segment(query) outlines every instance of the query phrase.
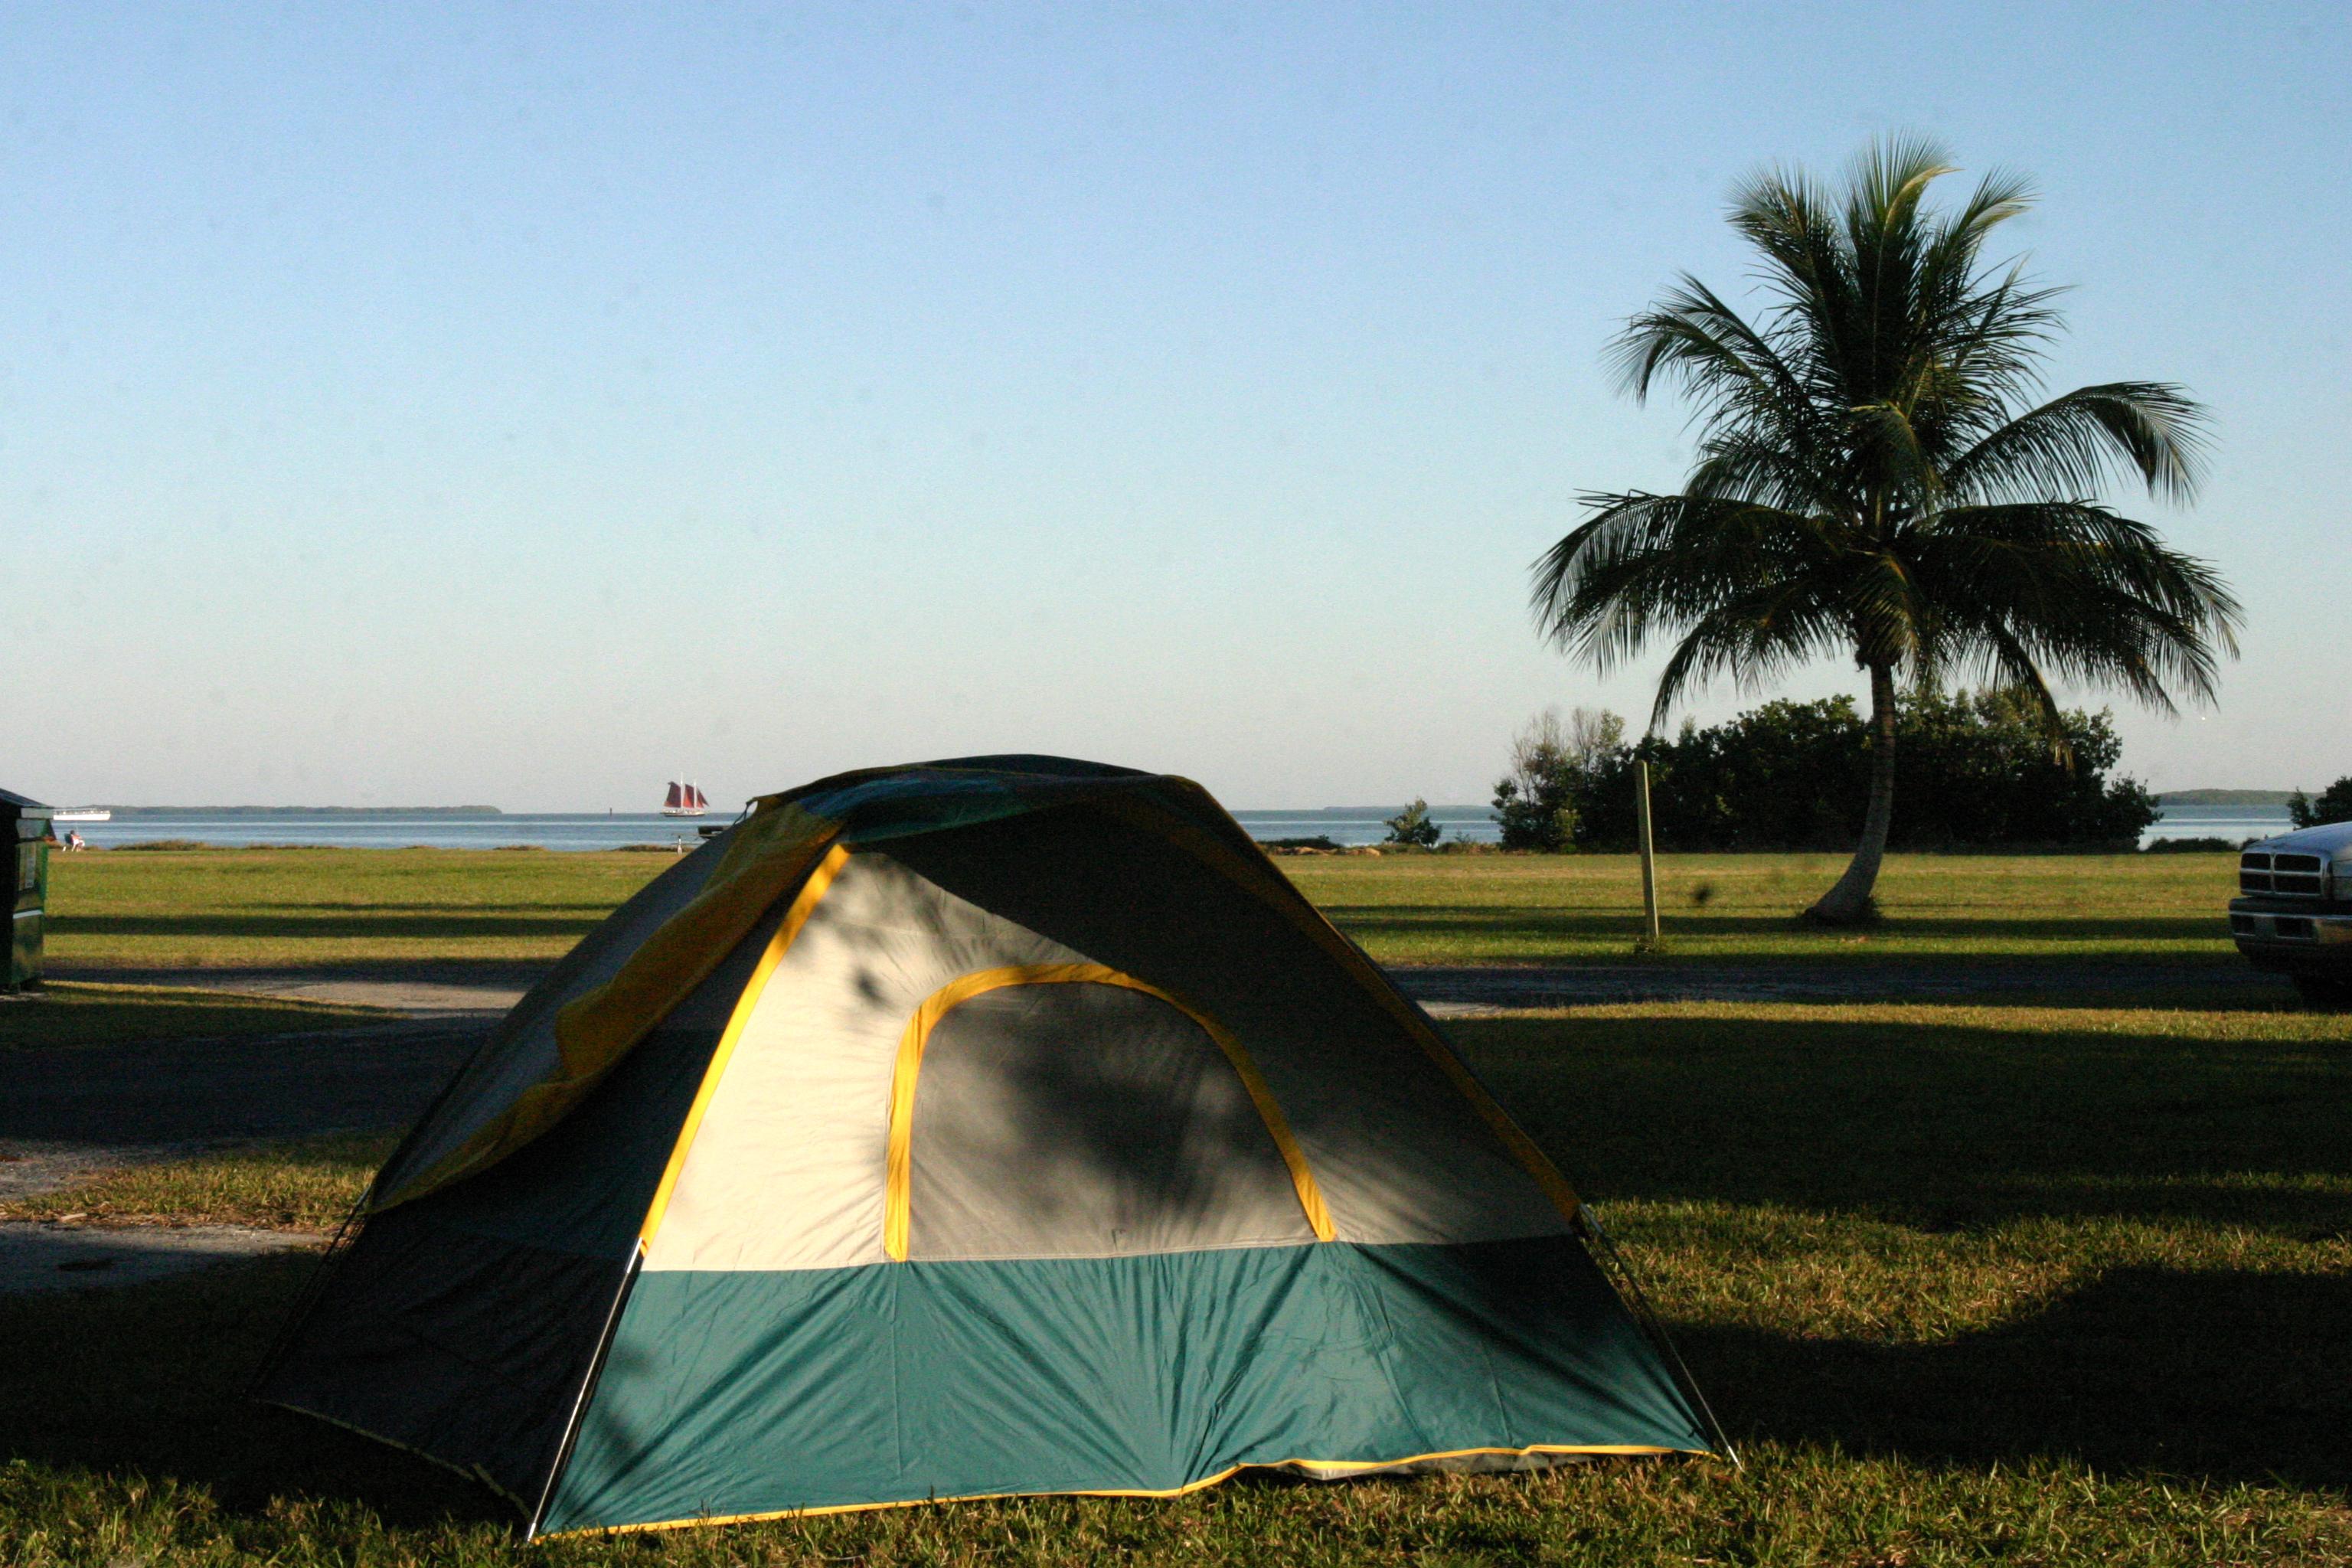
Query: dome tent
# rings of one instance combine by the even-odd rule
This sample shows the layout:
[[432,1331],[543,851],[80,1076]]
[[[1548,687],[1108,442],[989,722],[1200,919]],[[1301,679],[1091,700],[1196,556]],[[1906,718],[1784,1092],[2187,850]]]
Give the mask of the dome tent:
[[1175,1494],[1261,1466],[1326,1479],[1414,1468],[1525,1468],[1586,1456],[1716,1449],[1695,1402],[1592,1260],[1574,1194],[1412,1004],[1300,896],[1202,789],[1183,780],[1061,759],[993,756],[845,774],[774,796],[625,903],[524,997],[394,1153],[257,1384],[257,1394],[473,1472],[522,1509],[528,1533],[653,1527],[954,1498],[1055,1492]]

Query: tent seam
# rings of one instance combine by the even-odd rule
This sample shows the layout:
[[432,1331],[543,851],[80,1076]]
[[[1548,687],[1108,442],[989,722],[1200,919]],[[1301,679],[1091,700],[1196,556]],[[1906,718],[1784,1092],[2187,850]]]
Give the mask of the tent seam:
[[850,857],[849,847],[836,842],[809,873],[739,996],[683,1122],[675,1146],[640,1226],[639,1244],[648,1250],[661,1226],[693,1144],[741,1036],[776,969]]

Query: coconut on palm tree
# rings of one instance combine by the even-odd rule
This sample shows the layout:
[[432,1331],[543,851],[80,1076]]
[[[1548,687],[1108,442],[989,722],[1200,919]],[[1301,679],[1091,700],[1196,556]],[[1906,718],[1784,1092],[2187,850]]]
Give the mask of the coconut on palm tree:
[[1625,387],[1640,401],[1662,380],[1678,384],[1693,401],[1699,454],[1680,494],[1589,494],[1586,519],[1535,563],[1534,607],[1548,637],[1602,670],[1665,638],[1673,643],[1652,711],[1654,729],[1680,697],[1715,677],[1752,688],[1822,656],[1851,657],[1871,686],[1871,783],[1861,842],[1849,869],[1808,913],[1835,924],[1865,919],[1893,816],[1896,687],[1959,677],[2015,689],[2046,720],[2054,748],[2064,744],[2051,679],[2118,688],[2159,709],[2213,696],[2218,655],[2234,652],[2239,608],[2216,573],[2097,498],[2111,479],[2134,476],[2155,496],[2189,499],[2200,469],[2202,411],[2178,385],[2115,381],[2042,399],[2040,363],[2060,324],[2050,290],[1985,258],[1987,240],[2031,201],[2021,180],[1996,173],[1955,208],[1932,213],[1925,198],[1951,166],[1934,145],[1890,141],[1864,153],[1839,191],[1796,173],[1767,172],[1736,193],[1730,222],[1757,250],[1767,304],[1752,321],[1688,275],[1615,341]]

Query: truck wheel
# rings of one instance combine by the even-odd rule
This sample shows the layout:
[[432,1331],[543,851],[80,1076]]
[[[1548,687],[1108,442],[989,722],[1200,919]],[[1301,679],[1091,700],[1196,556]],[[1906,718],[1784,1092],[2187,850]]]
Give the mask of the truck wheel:
[[2292,978],[2300,997],[2307,1005],[2316,1009],[2339,1010],[2352,1008],[2352,983],[2336,979],[2298,975]]

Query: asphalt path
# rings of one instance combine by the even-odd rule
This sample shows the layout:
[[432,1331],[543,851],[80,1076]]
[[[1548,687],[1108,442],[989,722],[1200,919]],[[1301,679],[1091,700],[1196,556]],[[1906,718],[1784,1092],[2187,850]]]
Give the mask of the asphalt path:
[[2257,974],[2242,963],[2027,963],[1951,959],[1927,963],[1862,962],[1756,963],[1619,964],[1400,968],[1388,971],[1406,993],[1439,1016],[1611,1004],[1664,1002],[1980,1002],[1999,1005],[2223,1005],[2285,993],[2284,982]]

